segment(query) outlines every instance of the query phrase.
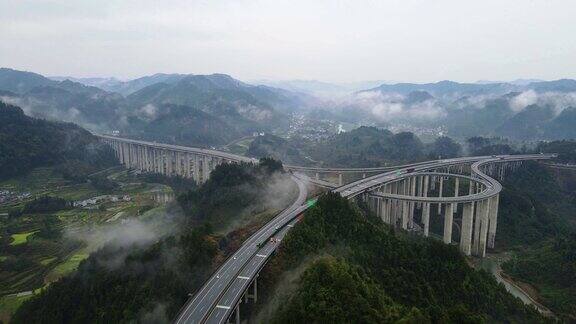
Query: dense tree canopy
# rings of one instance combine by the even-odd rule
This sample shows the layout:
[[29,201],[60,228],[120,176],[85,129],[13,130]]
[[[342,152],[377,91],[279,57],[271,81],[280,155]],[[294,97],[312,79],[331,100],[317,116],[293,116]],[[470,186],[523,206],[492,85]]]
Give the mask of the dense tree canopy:
[[22,110],[17,107],[0,102],[0,179],[21,175],[36,167],[57,165],[64,166],[70,163],[69,172],[75,174],[83,169],[87,172],[96,168],[115,164],[115,159],[110,149],[103,145],[98,143],[97,139],[85,130],[75,125],[67,123],[59,123],[36,119],[25,116]]
[[432,159],[454,158],[460,156],[462,153],[462,149],[461,145],[456,142],[452,139],[446,136],[442,136],[437,138],[432,145],[430,154],[429,154]]
[[[282,304],[274,316],[273,321],[281,323],[293,322],[291,316],[296,316],[299,322],[323,322],[323,318],[333,319],[340,315],[344,322],[357,323],[384,322],[403,320],[418,322],[526,322],[532,322],[541,320],[536,311],[528,308],[510,295],[486,272],[473,270],[455,247],[446,245],[433,239],[427,239],[396,234],[378,219],[363,215],[346,200],[331,192],[320,198],[315,206],[307,211],[303,219],[284,240],[277,257],[272,260],[261,277],[264,285],[272,286],[282,272],[294,269],[313,256],[333,255],[339,260],[334,260],[329,257],[311,265],[301,277],[297,288],[286,303]],[[274,288],[265,286],[264,291]]]

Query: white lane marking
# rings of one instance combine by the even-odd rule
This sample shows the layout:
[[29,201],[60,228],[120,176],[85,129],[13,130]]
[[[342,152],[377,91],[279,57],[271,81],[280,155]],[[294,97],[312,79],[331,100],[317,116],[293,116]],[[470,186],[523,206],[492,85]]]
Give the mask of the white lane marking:
[[231,308],[232,307],[220,305],[217,305],[216,308],[226,309],[227,310]]
[[[305,191],[300,189],[300,195],[295,203],[291,207],[280,214],[273,220],[282,219],[288,215],[292,214],[297,210],[301,208],[294,208],[294,206],[301,205],[305,202],[305,195],[301,194]],[[266,233],[262,233],[258,234],[258,232],[252,236],[247,240],[251,242],[253,238],[257,242],[261,237],[266,235]],[[275,222],[273,221],[264,226],[259,233],[263,230],[271,229]],[[265,255],[256,255],[264,258],[268,257]],[[302,184],[298,181],[296,181],[300,188]],[[192,313],[185,319],[188,320]],[[248,245],[248,242],[245,242],[245,245]],[[242,253],[246,252],[247,248]],[[188,308],[187,306],[186,312]],[[258,250],[258,248],[255,249]]]
[[249,277],[242,276],[238,276],[239,279],[247,280],[251,280],[250,279]]
[[[273,221],[267,224],[261,229],[260,233],[256,233],[248,239],[246,243],[253,241],[257,242],[261,237],[267,235],[267,233],[262,233],[261,231],[271,229],[275,222]],[[280,219],[286,216],[284,214],[289,214],[293,212],[292,210],[295,206],[303,204],[303,195],[301,195],[293,205],[279,214],[275,219]],[[185,309],[184,313],[188,311],[190,306],[192,306],[196,300],[207,287],[210,293],[215,286],[208,287],[211,281],[215,278],[211,277],[208,283],[201,289],[200,294],[197,294],[191,303]],[[222,269],[229,267],[233,264],[229,258],[226,263],[223,265]],[[247,251],[245,248],[244,251],[241,251],[239,256],[242,258]],[[202,301],[209,294],[204,294],[200,300]],[[196,310],[197,306],[192,309],[192,313]],[[191,314],[185,319],[188,320]],[[218,284],[218,289],[220,286]],[[301,193],[303,192],[301,189]]]

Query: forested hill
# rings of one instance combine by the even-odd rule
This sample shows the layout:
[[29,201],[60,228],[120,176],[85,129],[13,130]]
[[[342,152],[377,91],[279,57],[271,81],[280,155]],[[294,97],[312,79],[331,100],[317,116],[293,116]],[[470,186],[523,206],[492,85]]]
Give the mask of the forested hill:
[[21,108],[0,102],[0,179],[21,175],[36,167],[45,166],[55,166],[62,170],[71,169],[90,171],[92,169],[114,164],[115,160],[112,152],[106,147],[98,142],[96,137],[80,127],[69,123],[61,123],[32,118],[25,115]]
[[385,163],[396,164],[418,161],[426,159],[448,158],[459,156],[462,151],[462,147],[449,137],[438,137],[434,143],[424,144],[414,133],[408,132],[392,133],[391,131],[374,127],[362,126],[351,131],[338,134],[305,149],[307,154],[314,160],[323,161],[326,166],[339,167],[372,167],[381,166]]
[[[261,273],[259,283],[261,299],[266,306],[251,310],[256,322],[273,323],[332,323],[336,322],[359,323],[382,323],[395,322],[418,323],[534,323],[543,321],[539,314],[508,293],[489,273],[472,269],[455,246],[446,245],[434,239],[410,236],[395,232],[374,216],[363,214],[350,202],[336,194],[329,193],[319,199],[316,205],[307,211],[303,218],[286,237],[278,252]],[[275,300],[281,300],[281,303],[269,302]]]

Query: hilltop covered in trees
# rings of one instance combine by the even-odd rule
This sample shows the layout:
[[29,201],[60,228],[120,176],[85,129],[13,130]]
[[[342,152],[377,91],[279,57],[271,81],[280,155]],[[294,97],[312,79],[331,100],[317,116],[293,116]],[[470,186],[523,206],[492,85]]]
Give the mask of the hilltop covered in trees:
[[[406,321],[411,322],[455,322],[460,323],[485,322],[535,322],[543,320],[536,311],[523,305],[521,301],[513,297],[486,272],[473,270],[454,246],[449,246],[435,240],[409,236],[397,233],[373,216],[363,214],[345,199],[330,193],[320,198],[315,206],[308,210],[304,218],[286,237],[276,256],[266,267],[259,284],[264,294],[274,290],[274,286],[297,269],[304,267],[304,271],[288,294],[277,298],[284,300],[275,310],[259,316],[258,320],[277,323],[340,321],[356,323]],[[258,313],[259,307],[251,313]],[[269,295],[260,300],[268,300]]]
[[53,122],[32,118],[25,115],[21,108],[0,102],[0,179],[21,175],[36,167],[45,166],[56,166],[64,173],[75,175],[80,173],[86,174],[99,168],[116,164],[112,151],[102,144],[98,143],[97,139],[87,131],[73,124]]

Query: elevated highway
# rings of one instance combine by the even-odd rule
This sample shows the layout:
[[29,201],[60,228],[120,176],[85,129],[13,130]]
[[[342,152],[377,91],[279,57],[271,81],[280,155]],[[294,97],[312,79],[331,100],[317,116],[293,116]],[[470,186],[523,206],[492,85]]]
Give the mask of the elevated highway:
[[[280,242],[302,213],[308,209],[311,204],[305,204],[307,192],[305,182],[309,181],[328,188],[346,198],[363,200],[384,222],[408,230],[422,228],[424,236],[428,235],[430,218],[438,216],[444,218],[444,232],[442,236],[445,243],[451,244],[454,217],[461,205],[461,230],[459,246],[464,254],[483,257],[487,246],[493,247],[496,228],[499,196],[502,186],[495,178],[501,179],[520,165],[524,160],[544,160],[555,158],[554,154],[534,154],[530,155],[511,155],[466,157],[422,162],[396,167],[354,169],[348,168],[333,168],[325,169],[288,166],[299,189],[298,197],[291,206],[283,211],[250,237],[212,276],[183,308],[177,318],[175,323],[221,323],[233,318],[239,324],[241,300],[257,299],[257,280],[258,274]],[[200,182],[207,180],[209,173],[218,163],[240,162],[255,163],[256,160],[217,151],[130,140],[106,136],[100,138],[111,145],[122,163],[129,167],[172,175],[192,177]],[[299,172],[313,172],[338,173],[341,182],[343,172],[364,173],[363,178],[345,185],[338,186],[317,178],[311,179]],[[447,183],[453,184],[454,193],[446,195]],[[437,215],[431,215],[431,205],[436,207]],[[372,172],[378,174],[368,177],[364,175]],[[460,191],[468,191],[463,196]]]
[[[242,245],[211,277],[206,283],[196,294],[194,298],[185,305],[176,319],[176,323],[196,323],[200,322],[217,323],[223,322],[236,307],[239,300],[250,284],[256,285],[256,275],[276,248],[290,227],[286,225],[294,222],[296,217],[305,209],[302,208],[308,193],[304,182],[293,176],[299,190],[298,197],[291,206],[283,211],[246,240]],[[275,240],[270,240],[271,236]]]

